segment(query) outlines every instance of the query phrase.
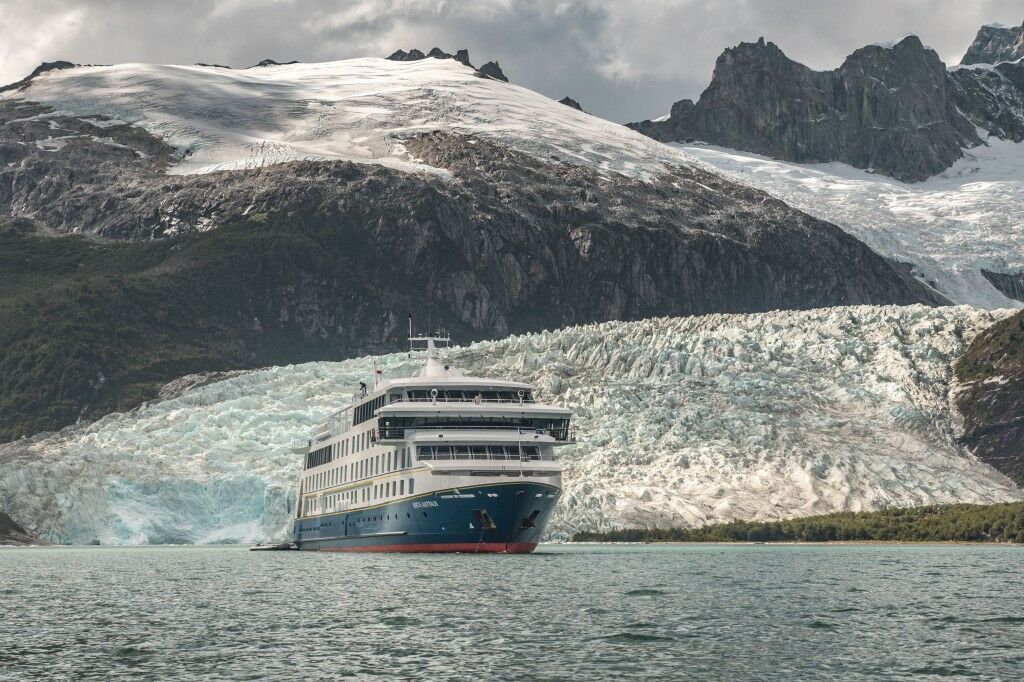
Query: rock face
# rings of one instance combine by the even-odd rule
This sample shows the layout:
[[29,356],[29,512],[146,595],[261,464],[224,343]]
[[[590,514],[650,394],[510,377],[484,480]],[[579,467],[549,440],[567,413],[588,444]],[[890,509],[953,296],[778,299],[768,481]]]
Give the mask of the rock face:
[[299,63],[298,60],[293,60],[286,62],[279,62],[275,60],[267,58],[262,60],[256,64],[248,68],[253,68],[262,67],[295,64]]
[[21,89],[29,85],[34,78],[43,73],[53,70],[59,70],[63,69],[74,68],[76,65],[70,62],[58,60],[53,62],[44,62],[37,67],[26,77],[19,81],[0,87],[0,92]]
[[575,109],[579,111],[584,111],[578,101],[570,97],[567,96],[562,98],[559,102],[560,103]]
[[506,82],[508,82],[508,78],[506,77],[497,61],[492,61],[486,63],[478,69],[478,73],[483,76]]
[[959,111],[974,125],[997,137],[1018,142],[1024,141],[1024,61],[999,63],[993,66],[954,68],[947,73],[947,95],[955,108]]
[[980,29],[961,61],[962,65],[981,64],[995,64],[1002,62],[1018,60],[1024,57],[1024,24],[1017,27],[1010,27],[995,25],[986,25]]
[[1024,140],[1024,64],[1008,63],[992,68],[947,69],[933,50],[926,48],[916,36],[909,36],[891,47],[868,46],[853,52],[839,68],[831,71],[815,71],[788,58],[777,46],[762,39],[726,50],[718,59],[712,81],[696,103],[686,99],[675,103],[667,120],[629,124],[633,129],[662,141],[702,141],[796,162],[840,161],[861,168],[871,169],[909,182],[922,180],[942,171],[963,156],[963,150],[982,143],[977,127],[995,136],[1016,141]]
[[977,337],[957,365],[956,375],[960,388],[955,392],[956,403],[963,420],[963,435],[961,440],[982,460],[1013,479],[1019,485],[1024,486],[1024,311],[996,324]]
[[417,49],[413,49],[408,52],[399,49],[386,58],[393,61],[416,61],[427,58],[446,59],[452,59],[469,67],[474,68],[469,59],[468,50],[464,49],[459,49],[454,55],[446,52],[437,47],[435,47],[426,54]]
[[[866,303],[944,303],[944,299],[849,235],[765,195],[695,167],[681,166],[652,182],[547,161],[476,138],[436,132],[404,141],[410,153],[447,174],[408,173],[370,164],[298,162],[251,170],[187,176],[162,174],[170,149],[138,128],[53,116],[0,127],[7,139],[0,174],[0,211],[22,226],[4,238],[0,266],[0,441],[133,405],[183,373],[352,356],[378,350],[381,337],[397,346],[397,323],[410,311],[429,311],[433,323],[447,325],[462,341],[590,321],[711,312],[742,312]],[[83,233],[144,242],[121,246],[25,236],[25,220],[47,233]],[[7,102],[6,120],[31,117],[37,105]],[[54,148],[55,127],[83,131]],[[185,224],[210,231],[186,233]]]
[[407,52],[399,49],[386,58],[393,61],[417,61],[428,58],[443,59],[452,59],[466,66],[474,69],[479,75],[507,82],[508,80],[501,71],[500,67],[496,61],[487,63],[478,69],[471,64],[467,49],[458,49],[454,55],[446,52],[435,46],[426,54],[416,48]]
[[22,526],[16,522],[4,512],[0,511],[0,546],[5,545],[17,545],[50,544],[40,540],[32,535]]
[[400,48],[386,58],[393,61],[417,61],[426,58],[426,55],[421,51],[415,48],[407,52],[401,49]]
[[842,161],[861,168],[872,168],[906,181],[922,180],[944,169],[962,156],[962,148],[981,143],[970,122],[951,107],[946,95],[946,69],[935,51],[925,48],[917,37],[909,36],[891,48],[870,45],[853,53],[836,71],[816,72],[788,58],[775,44],[761,40],[726,50],[718,60],[712,81],[696,104],[686,100],[676,103],[668,120],[631,125],[638,131],[663,140],[687,141],[695,139],[799,162]]

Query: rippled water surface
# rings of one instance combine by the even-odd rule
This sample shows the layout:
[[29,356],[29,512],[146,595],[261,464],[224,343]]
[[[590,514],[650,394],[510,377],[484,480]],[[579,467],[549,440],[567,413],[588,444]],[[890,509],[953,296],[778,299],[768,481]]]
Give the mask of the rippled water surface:
[[204,547],[0,549],[0,679],[68,677],[101,679],[382,677],[456,679],[652,678],[800,679],[1021,678],[1024,673],[1024,548],[953,546],[555,546],[525,556],[417,555],[350,555],[303,553],[251,553],[239,548]]

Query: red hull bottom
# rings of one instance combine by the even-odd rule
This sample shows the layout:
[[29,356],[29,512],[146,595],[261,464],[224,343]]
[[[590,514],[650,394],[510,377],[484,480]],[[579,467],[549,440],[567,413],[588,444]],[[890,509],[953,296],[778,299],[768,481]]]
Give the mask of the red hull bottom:
[[489,543],[441,543],[407,544],[322,548],[318,551],[333,552],[396,552],[419,553],[530,553],[537,547],[536,543],[508,543],[493,542]]

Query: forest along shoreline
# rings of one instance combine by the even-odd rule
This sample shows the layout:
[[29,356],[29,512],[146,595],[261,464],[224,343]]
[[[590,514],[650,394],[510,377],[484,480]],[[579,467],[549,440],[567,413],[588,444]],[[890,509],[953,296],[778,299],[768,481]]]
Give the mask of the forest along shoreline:
[[572,542],[632,542],[655,543],[708,542],[849,543],[961,543],[1024,544],[1024,501],[989,505],[956,504],[894,509],[872,512],[843,512],[771,522],[734,522],[709,525],[697,528],[632,528],[603,531],[582,531],[573,535]]

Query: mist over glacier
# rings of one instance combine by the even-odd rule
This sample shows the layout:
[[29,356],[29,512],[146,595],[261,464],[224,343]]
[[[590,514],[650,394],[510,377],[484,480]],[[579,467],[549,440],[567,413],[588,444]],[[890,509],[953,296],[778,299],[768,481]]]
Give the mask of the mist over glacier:
[[[704,316],[604,323],[474,344],[454,351],[454,365],[467,374],[522,379],[535,385],[538,400],[572,407],[579,428],[580,444],[558,451],[566,465],[565,492],[550,527],[553,538],[564,537],[575,530],[629,526],[693,525],[738,519],[772,519],[829,512],[948,502],[994,502],[1023,498],[1014,483],[957,447],[950,398],[951,366],[973,336],[1008,312],[952,308],[858,306],[796,312]],[[0,507],[51,542],[112,544],[246,542],[284,537],[292,513],[302,448],[314,424],[349,402],[356,382],[373,377],[370,358],[337,362],[318,362],[239,373],[206,385],[168,387],[165,399],[81,425],[0,446]],[[385,376],[410,374],[420,361],[396,353],[382,359]]]

